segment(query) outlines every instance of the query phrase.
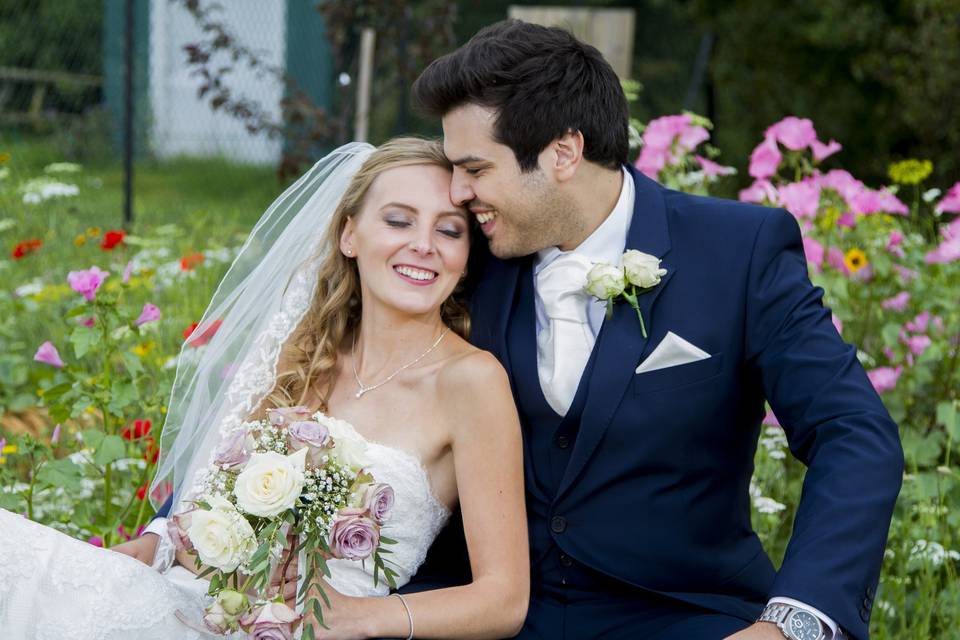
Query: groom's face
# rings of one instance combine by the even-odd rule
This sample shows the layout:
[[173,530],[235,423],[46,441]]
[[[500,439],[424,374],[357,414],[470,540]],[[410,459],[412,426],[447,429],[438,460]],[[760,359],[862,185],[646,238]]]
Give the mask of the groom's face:
[[493,131],[495,112],[491,109],[473,104],[467,104],[451,111],[443,117],[444,151],[455,167],[449,193],[454,204],[466,206],[477,219],[493,254],[501,258],[519,257],[559,243],[557,222],[566,209],[549,174],[542,169],[543,161],[534,171],[522,172],[511,148],[494,140]]

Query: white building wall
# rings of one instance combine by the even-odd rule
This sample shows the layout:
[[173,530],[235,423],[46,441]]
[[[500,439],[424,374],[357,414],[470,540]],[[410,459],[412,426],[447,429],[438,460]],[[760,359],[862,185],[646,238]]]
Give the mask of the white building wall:
[[[179,5],[166,0],[151,0],[150,19],[150,63],[151,149],[158,156],[164,158],[181,155],[206,157],[219,156],[235,161],[254,164],[276,164],[281,154],[281,142],[247,132],[242,122],[227,113],[212,110],[209,103],[196,97],[202,79],[190,75],[183,46],[201,41],[201,32],[191,15]],[[219,4],[223,8],[215,15],[241,43],[255,51],[267,65],[283,67],[285,59],[285,22],[286,2],[282,0],[230,0]],[[242,63],[234,63],[221,51],[210,63],[214,69],[221,65],[234,67],[225,80],[233,94],[255,100],[269,114],[279,122],[283,83],[272,76],[258,74]]]

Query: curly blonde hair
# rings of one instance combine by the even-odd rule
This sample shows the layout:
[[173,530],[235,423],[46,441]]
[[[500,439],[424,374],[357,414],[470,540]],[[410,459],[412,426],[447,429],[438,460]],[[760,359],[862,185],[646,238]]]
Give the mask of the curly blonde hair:
[[[317,284],[310,307],[302,320],[282,349],[274,388],[266,398],[264,405],[275,407],[306,403],[311,390],[319,391],[320,410],[326,411],[340,351],[346,340],[351,339],[359,326],[362,307],[360,280],[356,262],[343,255],[339,247],[340,238],[349,218],[359,214],[372,184],[379,175],[393,168],[415,165],[437,166],[452,172],[452,165],[446,157],[440,141],[409,137],[400,137],[388,141],[375,150],[353,177],[332,217],[329,227],[313,259],[325,255],[319,267]],[[470,329],[469,315],[465,304],[459,301],[456,290],[441,306],[441,317],[445,324],[462,337],[468,338]]]

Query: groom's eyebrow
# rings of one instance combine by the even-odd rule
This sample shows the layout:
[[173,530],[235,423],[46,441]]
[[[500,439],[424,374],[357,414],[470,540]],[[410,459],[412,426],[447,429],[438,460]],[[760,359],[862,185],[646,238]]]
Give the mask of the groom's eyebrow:
[[455,166],[460,166],[464,164],[473,163],[484,163],[488,162],[486,159],[475,156],[466,156],[461,158],[455,159],[450,159],[451,164]]

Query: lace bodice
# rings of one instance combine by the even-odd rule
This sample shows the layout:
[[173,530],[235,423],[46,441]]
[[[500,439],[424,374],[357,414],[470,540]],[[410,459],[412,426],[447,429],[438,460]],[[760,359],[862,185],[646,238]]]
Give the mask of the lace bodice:
[[[98,548],[0,509],[0,548],[5,552],[0,567],[0,625],[4,637],[48,639],[73,638],[82,640],[131,638],[157,640],[210,637],[190,630],[176,618],[177,611],[199,622],[206,602],[207,583],[177,565],[166,569],[162,573],[126,556]],[[398,585],[405,584],[421,565],[432,542],[450,517],[450,512],[433,494],[425,468],[413,453],[366,440],[347,422],[336,420],[332,436],[362,438],[366,444],[369,467],[377,481],[389,483],[397,493],[393,514],[382,533],[397,542],[389,547]],[[374,588],[371,562],[330,560],[331,586],[344,594],[358,596],[387,595],[388,587],[382,582]]]

